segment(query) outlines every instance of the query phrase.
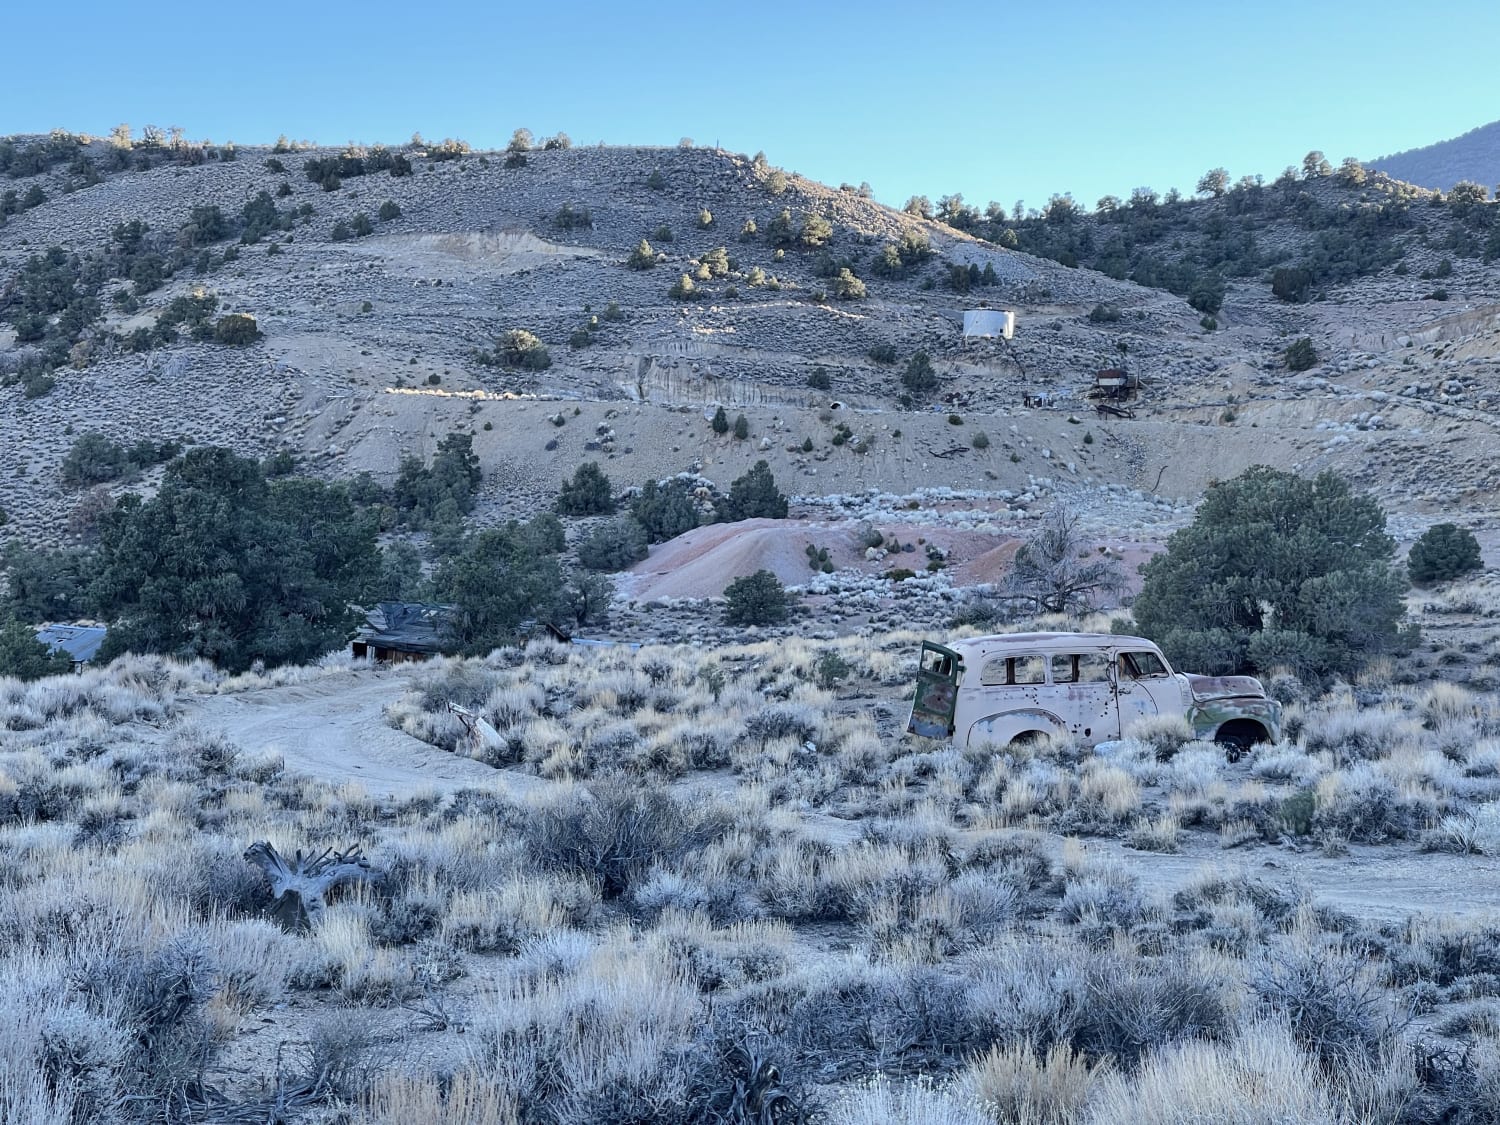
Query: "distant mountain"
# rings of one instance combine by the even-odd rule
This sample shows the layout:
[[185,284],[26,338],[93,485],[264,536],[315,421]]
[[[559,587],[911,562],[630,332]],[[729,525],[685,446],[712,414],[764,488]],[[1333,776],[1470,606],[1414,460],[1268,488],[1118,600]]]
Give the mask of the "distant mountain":
[[1472,181],[1493,189],[1500,181],[1500,121],[1496,121],[1449,140],[1365,162],[1368,168],[1382,171],[1393,177],[1419,186],[1446,191],[1462,180]]

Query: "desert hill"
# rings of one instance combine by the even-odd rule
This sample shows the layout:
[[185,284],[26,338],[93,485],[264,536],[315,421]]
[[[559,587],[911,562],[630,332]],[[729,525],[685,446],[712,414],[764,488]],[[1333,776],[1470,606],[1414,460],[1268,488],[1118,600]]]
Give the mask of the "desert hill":
[[1459,136],[1433,144],[1381,157],[1370,162],[1370,166],[1395,178],[1446,192],[1463,180],[1492,188],[1500,179],[1500,120],[1481,126]]
[[[1296,184],[1234,188],[1206,201],[1139,202],[1142,216],[1054,215],[1017,223],[1019,252],[950,225],[781,172],[761,159],[705,149],[559,148],[484,155],[435,146],[402,150],[238,150],[232,160],[169,147],[132,153],[54,136],[11,142],[12,206],[0,234],[0,373],[0,502],[16,535],[33,542],[62,541],[81,494],[62,486],[58,466],[78,434],[97,429],[120,441],[179,436],[263,455],[284,449],[322,475],[392,477],[403,451],[425,455],[451,430],[471,432],[487,476],[480,520],[533,510],[583,458],[600,457],[620,485],[691,470],[724,484],[763,457],[791,493],[808,497],[935,487],[1017,489],[1115,484],[1190,499],[1210,480],[1262,459],[1304,470],[1341,467],[1412,511],[1491,503],[1498,332],[1480,227],[1416,193],[1315,172]],[[1212,323],[1181,294],[1137,282],[1103,261],[1110,225],[1183,264],[1228,226],[1257,236],[1253,270],[1219,271],[1224,291]],[[1356,247],[1374,214],[1385,259],[1316,277],[1305,304],[1276,300],[1268,280],[1276,269]],[[1123,362],[1148,384],[1133,420],[1096,417],[1085,393],[1095,369]],[[983,306],[1017,311],[1015,340],[963,344],[962,311]],[[212,339],[213,321],[252,316],[260,338],[239,347]],[[714,435],[706,418],[718,403],[747,416],[749,440]],[[502,346],[513,329],[535,335],[551,360],[545,368]],[[912,392],[901,378],[916,352],[930,355],[938,385]],[[1300,336],[1310,337],[1317,363],[1289,373],[1282,353]],[[1023,395],[1048,393],[1048,409],[1027,409]],[[67,157],[21,159],[37,145]],[[672,296],[686,274],[695,292]],[[390,174],[397,154],[411,174]]]

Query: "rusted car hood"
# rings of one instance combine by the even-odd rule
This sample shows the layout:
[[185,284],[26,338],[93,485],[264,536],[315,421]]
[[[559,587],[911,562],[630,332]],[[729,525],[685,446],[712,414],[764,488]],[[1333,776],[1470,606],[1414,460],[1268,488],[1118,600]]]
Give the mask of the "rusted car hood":
[[1217,699],[1252,697],[1265,698],[1265,690],[1258,679],[1247,676],[1211,676],[1183,674],[1194,700],[1200,702]]

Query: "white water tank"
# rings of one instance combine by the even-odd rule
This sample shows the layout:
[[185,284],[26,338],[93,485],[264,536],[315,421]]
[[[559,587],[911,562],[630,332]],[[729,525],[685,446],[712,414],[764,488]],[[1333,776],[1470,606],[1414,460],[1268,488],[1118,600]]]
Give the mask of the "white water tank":
[[998,337],[1008,340],[1013,338],[1015,330],[1015,312],[1010,310],[977,309],[964,311],[963,334],[965,339]]

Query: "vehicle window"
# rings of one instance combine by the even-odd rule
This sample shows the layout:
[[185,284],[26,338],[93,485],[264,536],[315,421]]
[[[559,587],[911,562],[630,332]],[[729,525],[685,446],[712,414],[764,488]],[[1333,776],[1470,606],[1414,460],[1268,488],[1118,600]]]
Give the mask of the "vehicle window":
[[1045,682],[1045,665],[1044,658],[1039,655],[1032,655],[1013,658],[1014,674],[1012,682],[1016,684],[1040,684]]
[[1125,674],[1134,679],[1148,678],[1169,675],[1160,657],[1154,653],[1145,651],[1134,652],[1121,652],[1120,658]]
[[1109,663],[1108,656],[1103,653],[1084,653],[1077,656],[1078,666],[1078,682],[1085,683],[1107,682],[1109,678]]
[[980,680],[982,686],[1008,686],[1045,683],[1045,666],[1044,657],[1038,655],[1015,657],[992,657],[982,666]]
[[1088,683],[1104,682],[1108,680],[1108,658],[1104,653],[1087,652],[1075,654],[1054,654],[1051,661],[1052,671],[1053,684]]

